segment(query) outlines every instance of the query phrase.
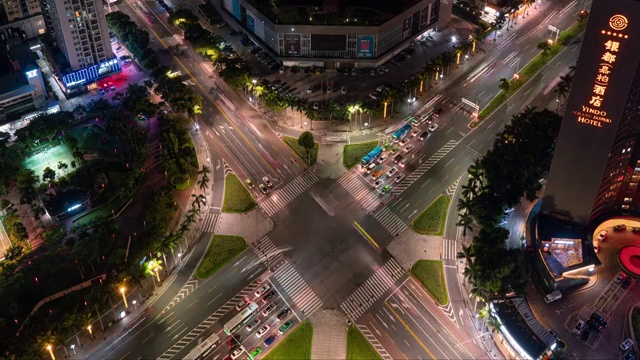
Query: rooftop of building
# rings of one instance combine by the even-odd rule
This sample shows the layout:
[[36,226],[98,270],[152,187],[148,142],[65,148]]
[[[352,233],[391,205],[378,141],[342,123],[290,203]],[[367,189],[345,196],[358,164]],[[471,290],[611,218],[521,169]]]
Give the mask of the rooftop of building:
[[366,0],[273,0],[269,1],[259,0],[247,0],[251,5],[276,24],[305,25],[329,25],[378,26],[391,19],[409,7],[419,2],[421,0],[378,0],[374,1]]
[[75,206],[84,203],[88,198],[89,192],[83,189],[49,189],[45,195],[42,196],[43,204],[47,211],[52,217],[62,213],[73,210]]
[[0,94],[5,94],[19,90],[29,84],[26,77],[25,72],[29,70],[37,68],[37,54],[30,50],[30,43],[19,37],[11,38],[0,44]]
[[548,330],[539,323],[524,297],[505,298],[491,301],[492,312],[501,323],[500,331],[513,347],[520,352],[524,352],[523,357],[528,358],[537,359],[547,351],[552,345],[556,343],[556,338],[548,332]]

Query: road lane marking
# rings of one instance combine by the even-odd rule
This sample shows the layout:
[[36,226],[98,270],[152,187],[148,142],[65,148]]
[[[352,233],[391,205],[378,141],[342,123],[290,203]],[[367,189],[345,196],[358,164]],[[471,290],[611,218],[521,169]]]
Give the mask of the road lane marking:
[[119,359],[121,360],[125,359],[125,357],[129,355],[131,352],[128,352]]
[[223,294],[224,293],[220,293],[219,295],[214,298],[209,302],[206,304],[209,305]]
[[141,342],[144,343],[156,334],[154,333],[153,333],[150,335]]
[[197,300],[196,300],[186,308],[188,309],[196,303],[199,301]]
[[436,358],[433,354],[424,344],[410,328],[397,314],[389,304],[386,300],[385,304],[387,307],[394,315],[418,343],[430,356],[433,360],[436,360]]
[[353,224],[357,231],[366,239],[376,248],[379,248],[379,246],[373,239],[358,223],[359,222],[354,221]]

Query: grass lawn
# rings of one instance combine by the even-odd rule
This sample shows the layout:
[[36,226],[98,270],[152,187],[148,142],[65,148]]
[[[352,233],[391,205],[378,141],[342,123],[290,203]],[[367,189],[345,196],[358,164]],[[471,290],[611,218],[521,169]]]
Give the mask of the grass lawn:
[[248,247],[243,237],[223,235],[213,235],[213,236],[205,254],[198,266],[196,273],[197,277],[201,279],[205,279],[209,277]]
[[275,348],[267,353],[263,358],[265,360],[287,359],[296,360],[301,360],[310,359],[313,330],[311,325],[309,322],[305,321],[288,334],[286,338],[279,343]]
[[377,359],[382,360],[382,358],[360,331],[356,326],[350,326],[347,333],[347,354],[346,359],[350,360],[373,359]]
[[311,150],[311,162],[309,163],[307,154],[305,149],[298,144],[298,139],[292,137],[284,136],[283,139],[286,144],[295,152],[297,156],[303,160],[307,165],[312,166],[316,164],[318,155],[319,144],[316,141],[314,144],[314,149]]
[[412,266],[411,273],[418,278],[431,296],[441,305],[446,305],[449,301],[445,283],[443,262],[439,260],[419,260]]
[[222,211],[232,213],[242,213],[247,212],[255,208],[257,205],[252,196],[235,174],[227,174],[225,181],[224,201]]
[[443,194],[432,203],[416,218],[411,225],[412,230],[417,233],[424,235],[442,235],[446,218],[446,214],[449,208],[450,198]]
[[370,141],[370,142],[351,144],[344,146],[343,157],[343,164],[346,169],[349,169],[360,162],[360,160],[378,145],[378,141]]

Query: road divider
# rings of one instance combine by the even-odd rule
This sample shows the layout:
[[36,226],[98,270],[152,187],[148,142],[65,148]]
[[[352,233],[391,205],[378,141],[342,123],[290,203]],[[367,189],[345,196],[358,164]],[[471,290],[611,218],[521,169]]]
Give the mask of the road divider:
[[362,227],[358,222],[354,221],[353,224],[357,231],[366,239],[376,248],[379,248],[379,246],[373,239]]

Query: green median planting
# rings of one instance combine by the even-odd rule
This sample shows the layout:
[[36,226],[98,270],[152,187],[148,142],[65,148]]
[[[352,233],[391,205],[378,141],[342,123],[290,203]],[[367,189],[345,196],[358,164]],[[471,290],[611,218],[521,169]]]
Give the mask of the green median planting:
[[307,360],[311,358],[311,345],[313,333],[313,329],[311,325],[308,321],[304,321],[292,331],[274,348],[263,357],[264,360]]
[[244,213],[253,210],[257,205],[252,196],[235,174],[230,173],[225,178],[225,186],[224,199],[222,211],[232,213]]
[[382,360],[382,358],[357,327],[353,325],[349,327],[347,334],[347,345],[346,360]]
[[430,295],[441,305],[446,305],[449,301],[444,276],[444,269],[443,262],[439,260],[420,260],[415,263],[411,269],[411,273],[419,280]]
[[343,164],[346,169],[350,169],[351,168],[360,162],[360,160],[378,145],[378,141],[374,140],[375,141],[345,145],[343,152]]
[[442,235],[444,230],[444,226],[446,219],[446,214],[449,208],[450,198],[445,195],[441,195],[424,210],[412,223],[410,227],[415,232],[424,235]]
[[201,279],[206,279],[212,275],[247,248],[247,244],[243,238],[238,236],[218,235],[213,235],[213,236],[205,254],[198,266],[196,273],[197,277]]
[[284,136],[283,139],[285,143],[289,146],[300,159],[304,161],[307,165],[312,166],[316,164],[318,155],[319,145],[317,142],[314,142],[314,148],[310,150],[308,155],[305,148],[300,145],[297,138],[290,137],[288,136]]

